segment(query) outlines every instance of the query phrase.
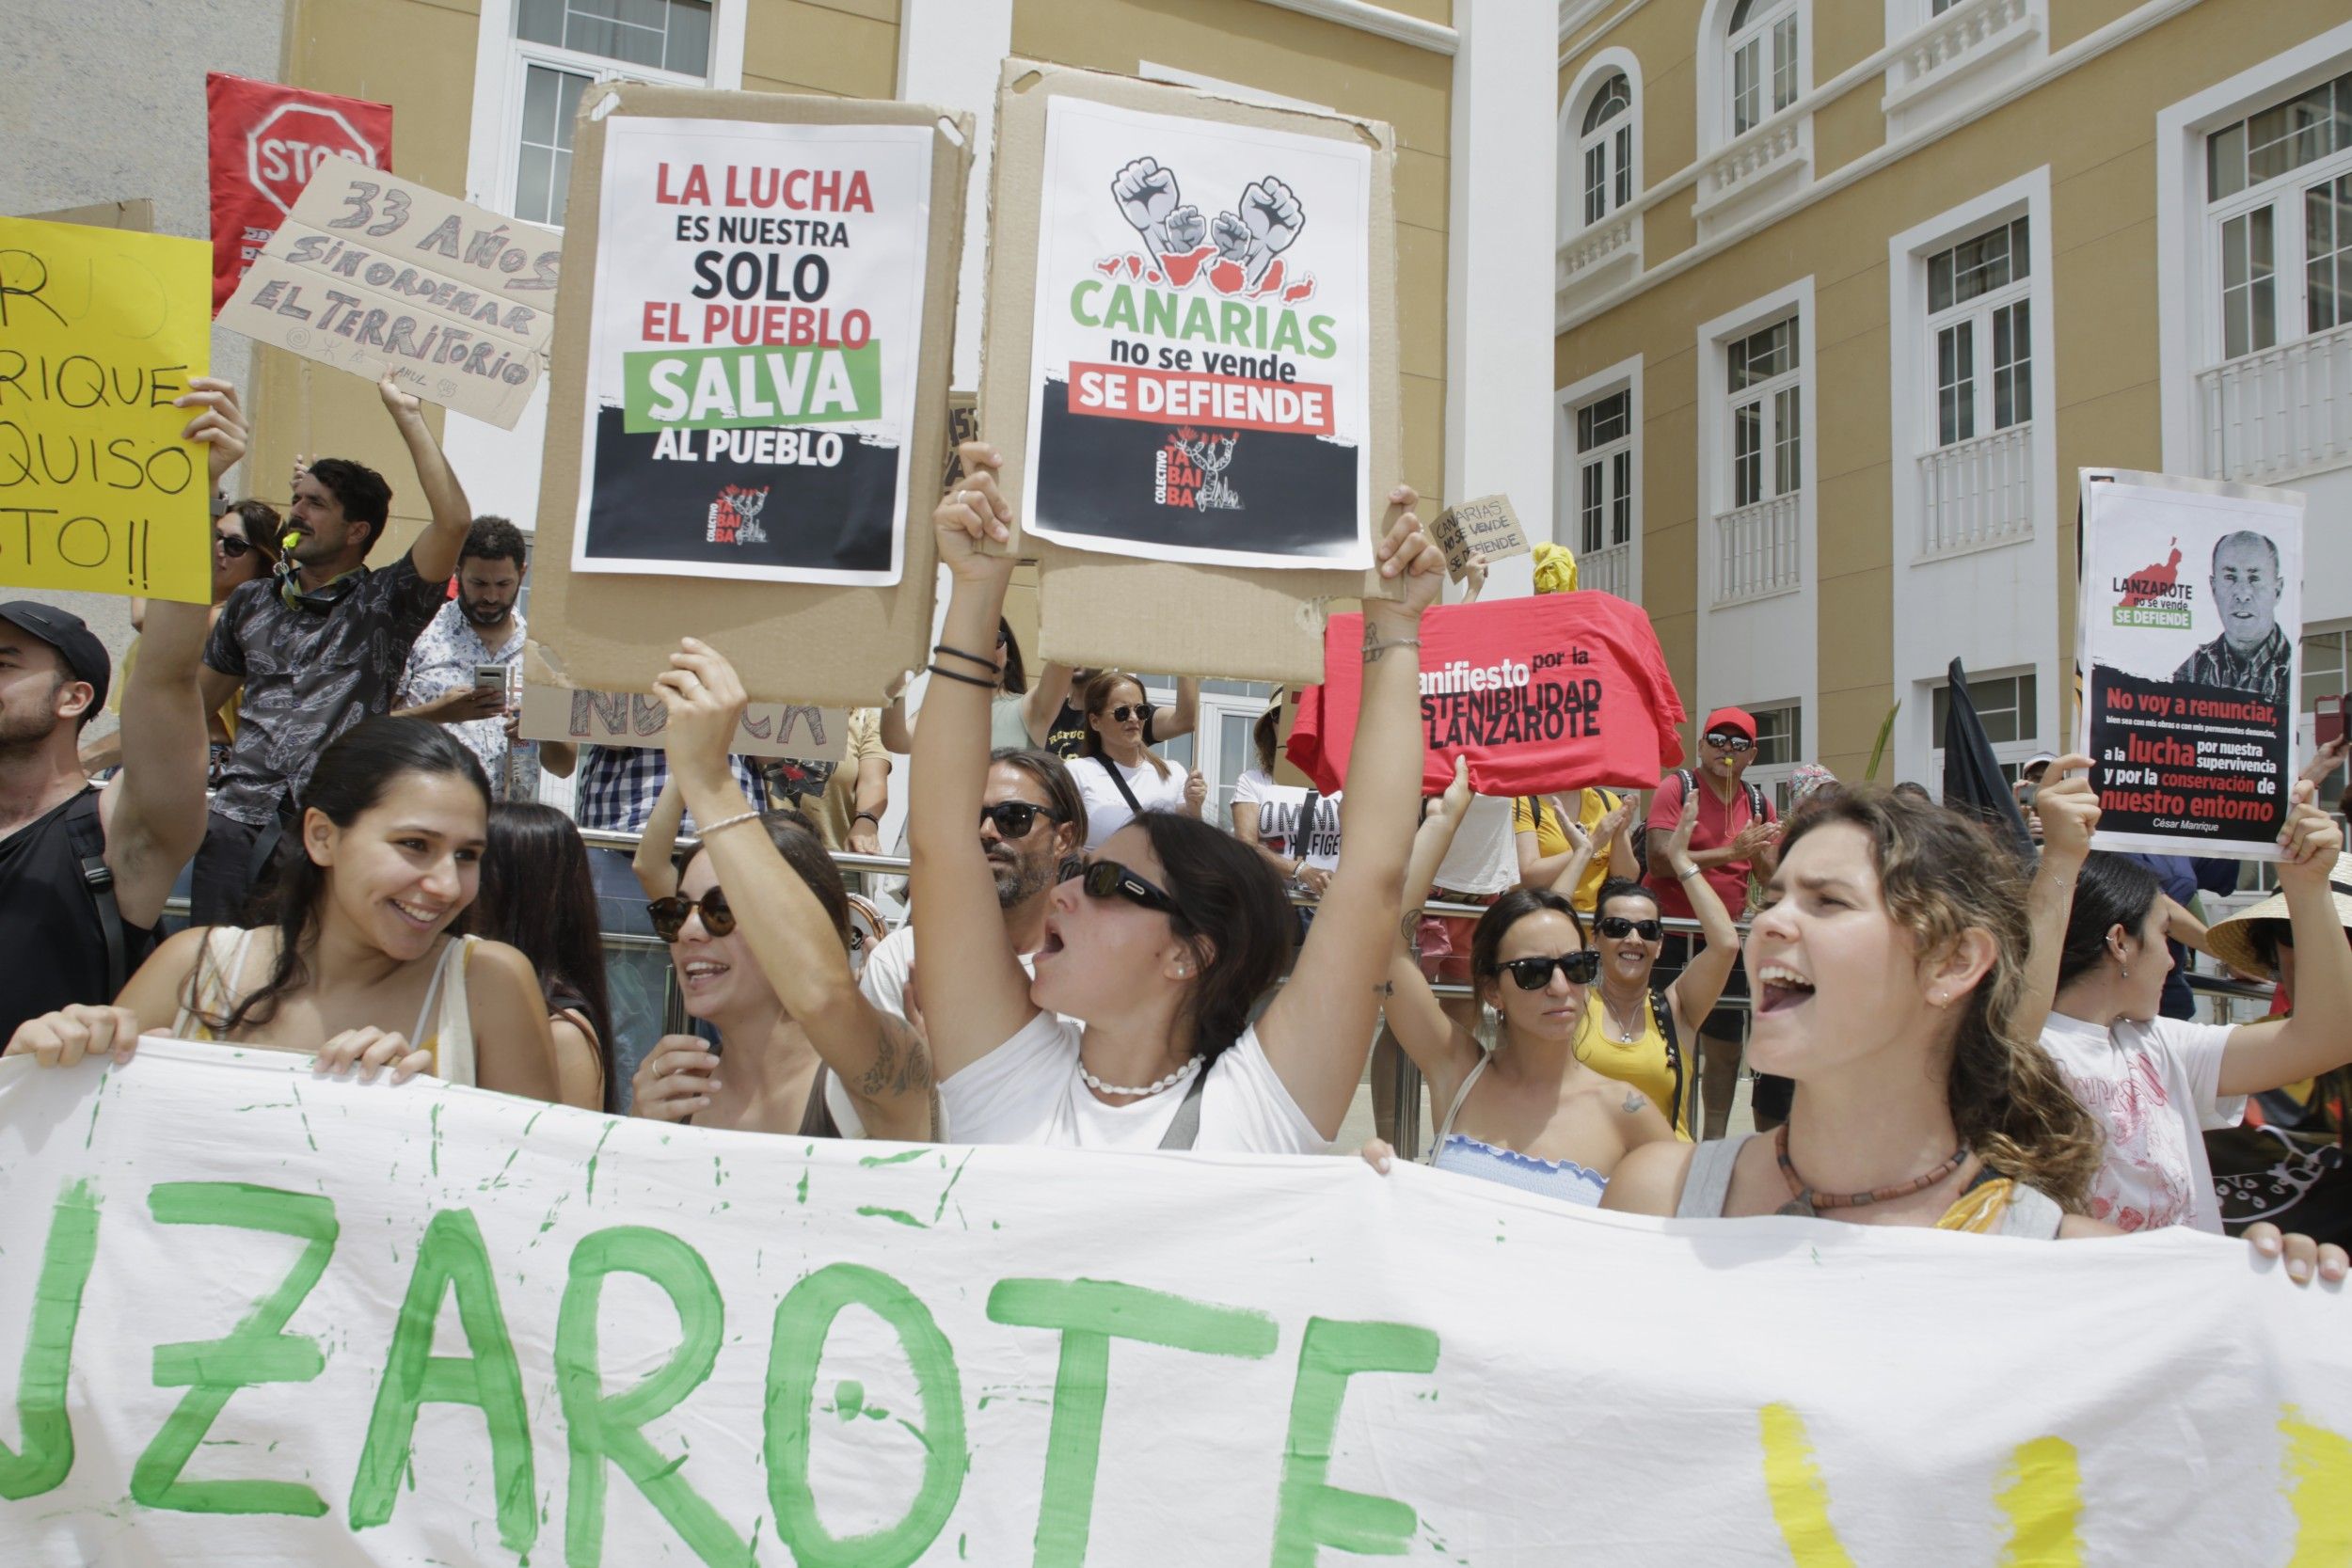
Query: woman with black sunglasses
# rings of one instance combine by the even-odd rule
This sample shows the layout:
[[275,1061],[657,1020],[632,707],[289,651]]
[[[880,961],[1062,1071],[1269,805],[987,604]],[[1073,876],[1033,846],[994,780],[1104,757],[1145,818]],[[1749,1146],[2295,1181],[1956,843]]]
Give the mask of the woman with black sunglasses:
[[1417,646],[1421,612],[1437,595],[1441,557],[1412,515],[1413,491],[1391,492],[1391,520],[1375,550],[1380,577],[1403,588],[1403,599],[1367,601],[1363,688],[1343,814],[1350,846],[1286,986],[1253,1025],[1249,1014],[1286,961],[1295,923],[1279,879],[1258,852],[1194,816],[1149,810],[1117,831],[1051,898],[1033,985],[1004,937],[993,880],[970,827],[980,803],[994,666],[986,650],[1015,561],[993,548],[1008,542],[1014,513],[995,484],[1001,455],[982,443],[961,448],[961,477],[933,514],[941,558],[954,579],[915,753],[910,816],[914,911],[932,1047],[953,1134],[959,1141],[1283,1153],[1321,1152],[1336,1133],[1361,1075],[1379,1005],[1385,949],[1398,918],[1406,844],[1372,825],[1406,819],[1417,796],[1421,766]]
[[688,1014],[718,1030],[719,1048],[691,1035],[664,1036],[633,1077],[633,1115],[739,1130],[834,1136],[840,1120],[828,1107],[826,1069],[839,1081],[842,1108],[871,1136],[923,1142],[939,1136],[930,1059],[921,1038],[905,1021],[876,1007],[860,990],[849,959],[848,898],[834,862],[803,817],[754,808],[734,778],[726,754],[747,701],[733,666],[713,648],[688,637],[654,686],[667,711],[666,739],[673,779],[700,829],[701,845],[683,868],[675,892],[646,906],[657,934],[670,944]]
[[[1446,1013],[1405,942],[1392,942],[1388,1025],[1424,1077],[1438,1127],[1428,1162],[1434,1166],[1586,1206],[1597,1205],[1610,1174],[1631,1148],[1675,1137],[1664,1104],[1603,1075],[1581,1060],[1576,1045],[1602,959],[1585,940],[1573,901],[1560,890],[1519,887],[1506,893],[1480,917],[1471,938],[1470,970],[1477,1001],[1497,1019],[1492,1050]],[[1415,841],[1405,888],[1408,907],[1423,901],[1471,798],[1466,764],[1457,757],[1454,782],[1431,808]],[[1392,1151],[1376,1139],[1362,1151],[1376,1168],[1386,1169]],[[1572,888],[1582,866],[1572,863],[1561,876],[1561,887]]]

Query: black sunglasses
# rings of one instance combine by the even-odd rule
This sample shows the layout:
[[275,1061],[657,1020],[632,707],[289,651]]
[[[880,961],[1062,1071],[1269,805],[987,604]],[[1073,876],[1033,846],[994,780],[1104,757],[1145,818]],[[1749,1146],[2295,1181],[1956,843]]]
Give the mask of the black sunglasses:
[[228,560],[237,560],[255,550],[256,546],[246,538],[233,534],[224,535],[215,533],[215,548]]
[[1595,928],[1600,936],[1612,939],[1621,939],[1629,934],[1637,934],[1645,942],[1660,941],[1663,931],[1661,920],[1654,918],[1636,921],[1619,915],[1606,915],[1597,919]]
[[1115,721],[1123,723],[1132,720],[1140,721],[1148,718],[1151,710],[1148,705],[1119,705],[1106,710],[1109,718]]
[[1595,950],[1586,949],[1556,957],[1532,957],[1506,961],[1499,967],[1508,973],[1518,987],[1524,991],[1538,991],[1549,986],[1554,968],[1560,969],[1572,985],[1589,985],[1597,978],[1600,965],[1600,955]]
[[1753,749],[1754,742],[1742,736],[1711,735],[1704,737],[1707,744],[1735,753],[1741,753]]
[[1032,830],[1038,817],[1043,816],[1057,823],[1066,819],[1051,808],[1022,801],[1005,801],[993,805],[982,805],[979,813],[981,826],[993,821],[1000,837],[1009,840],[1025,837]]
[[656,934],[663,942],[675,942],[688,918],[699,909],[702,922],[707,932],[714,938],[724,938],[735,928],[736,920],[722,890],[714,887],[698,900],[678,894],[649,902],[645,907]]
[[1089,897],[1100,899],[1120,897],[1150,910],[1174,916],[1181,914],[1173,898],[1165,891],[1117,862],[1099,860],[1089,863],[1077,862],[1065,865],[1063,880],[1081,879],[1082,889]]

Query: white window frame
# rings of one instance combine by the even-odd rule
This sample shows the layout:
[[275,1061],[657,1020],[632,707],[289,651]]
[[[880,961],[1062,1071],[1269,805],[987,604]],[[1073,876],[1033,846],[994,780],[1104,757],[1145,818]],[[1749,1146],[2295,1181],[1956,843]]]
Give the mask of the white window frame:
[[[2050,693],[2045,689],[2051,673],[2029,664],[1987,671],[1970,671],[1967,677],[1972,700],[1992,681],[2014,681],[2029,675],[2038,683],[2034,709],[2024,715],[2035,724],[2036,733],[2012,741],[1993,743],[1992,752],[2005,777],[2014,784],[2025,763],[2040,752],[2062,751],[2039,734],[2042,714],[2049,710]],[[1933,722],[1933,698],[1937,692],[1948,689],[1948,679],[1941,678],[1924,683],[1923,701],[1927,708],[1931,739],[1929,760],[1931,791],[1940,796],[1945,758],[1942,729]]]
[[513,214],[525,84],[531,63],[591,76],[596,81],[629,80],[738,90],[741,88],[745,30],[750,0],[714,0],[710,37],[710,71],[707,77],[659,70],[520,39],[516,34],[516,0],[481,0],[467,181],[468,200],[502,214]]
[[[1643,357],[1635,355],[1555,392],[1555,523],[1560,535],[1581,555],[1581,470],[1584,460],[1576,446],[1576,416],[1580,409],[1622,389],[1629,396],[1630,431],[1627,438],[1631,480],[1629,524],[1630,531],[1624,598],[1638,604],[1643,601],[1644,521],[1643,507],[1645,485],[1644,444]],[[1580,587],[1595,586],[1580,577]]]
[[[1734,36],[1729,30],[1729,10],[1723,41],[1724,75],[1720,106],[1726,141],[1763,125],[1800,102],[1809,86],[1803,59],[1808,50],[1810,19],[1800,0],[1762,0],[1752,19]],[[1756,51],[1756,119],[1745,127],[1739,124],[1740,55],[1751,49]],[[1795,58],[1788,61],[1788,97],[1781,101],[1782,72],[1778,46],[1784,23],[1788,27]]]
[[[2032,415],[1999,425],[1994,388],[1995,315],[2016,305],[2026,305],[2027,326],[2025,399],[2029,409],[2036,406],[2031,380],[2034,337],[2031,282],[2033,224],[2029,214],[2020,211],[1983,223],[1919,257],[1919,265],[1930,266],[1936,256],[2025,219],[2028,234],[2023,277],[2013,265],[2010,282],[1935,312],[1932,307],[1932,277],[1928,278],[1930,312],[1921,324],[1923,368],[1926,373],[1925,451],[1962,444],[1981,436],[2032,422]],[[1942,431],[1942,342],[1944,335],[1968,327],[1966,383],[1969,388],[1969,429],[1946,440]]]
[[[1788,594],[1812,594],[1819,579],[1817,511],[1820,490],[1817,325],[1814,277],[1810,274],[1697,327],[1698,426],[1699,604],[1704,611],[1721,613]],[[1812,455],[1803,465],[1798,491],[1798,581],[1770,594],[1746,597],[1730,604],[1718,604],[1716,518],[1733,509],[1731,398],[1727,388],[1727,345],[1793,313],[1798,323],[1801,429]]]
[[[1556,226],[1560,243],[1559,274],[1563,292],[1581,292],[1623,281],[1641,270],[1644,231],[1645,99],[1639,58],[1629,49],[1610,46],[1584,61],[1561,103],[1557,135]],[[1612,74],[1623,74],[1631,99],[1626,114],[1609,124],[1625,123],[1630,131],[1628,163],[1630,201],[1623,206],[1613,204],[1600,220],[1588,226],[1582,220],[1581,120],[1594,94]]]
[[[1813,467],[1804,456],[1815,436],[1804,409],[1804,385],[1812,367],[1804,354],[1803,325],[1791,315],[1781,318],[1790,324],[1793,365],[1779,372],[1734,390],[1728,387],[1728,351],[1731,345],[1781,325],[1779,320],[1768,320],[1721,343],[1725,373],[1715,380],[1714,394],[1721,402],[1721,415],[1727,438],[1717,454],[1722,465],[1723,494],[1733,509],[1797,494],[1806,488]],[[1759,445],[1753,453],[1757,485],[1756,493],[1742,499],[1740,495],[1739,412],[1752,406],[1758,410]],[[1788,426],[1794,413],[1795,483],[1785,487],[1781,483],[1782,451],[1793,441]]]
[[[1698,149],[1702,158],[1718,151],[1742,133],[1734,133],[1731,93],[1733,78],[1729,20],[1738,0],[1705,0],[1695,47]],[[1766,113],[1758,125],[1768,125],[1787,112],[1810,113],[1801,107],[1813,89],[1814,13],[1812,0],[1787,0],[1787,6],[1773,5],[1764,18],[1751,24],[1742,36],[1763,27],[1767,35],[1762,57],[1770,71],[1769,22],[1791,11],[1797,18],[1796,93],[1791,108]]]
[[1804,702],[1793,695],[1759,701],[1748,700],[1737,705],[1758,719],[1760,730],[1762,716],[1768,713],[1793,712],[1795,719],[1792,749],[1793,754],[1787,763],[1766,764],[1760,760],[1760,745],[1742,775],[1743,784],[1754,784],[1763,790],[1777,815],[1785,817],[1789,808],[1788,797],[1794,766],[1808,759]]
[[[2205,286],[2194,308],[2204,314],[2206,359],[2198,369],[2292,343],[2313,334],[2309,323],[2305,191],[2352,173],[2352,146],[2235,193],[2222,201],[2203,203],[2201,238]],[[2273,337],[2268,343],[2252,345],[2239,356],[2228,356],[2222,294],[2225,226],[2266,207],[2273,210]],[[2227,118],[2197,134],[2199,154],[2195,174],[2201,196],[2207,186],[2203,151],[2209,135],[2235,121]],[[2256,106],[2253,113],[2297,95],[2280,90]],[[2352,324],[2350,314],[2324,331]]]
[[[1580,231],[1604,224],[1640,196],[1637,155],[1638,104],[1629,74],[1615,69],[1593,72],[1589,87],[1568,101],[1567,132],[1563,146],[1563,198],[1574,204],[1562,210],[1564,231]],[[1590,133],[1583,129],[1584,121],[1608,84],[1620,81],[1626,84],[1626,107]],[[1597,214],[1587,215],[1588,162],[1597,151],[1603,171],[1601,209]]]
[[[2159,388],[2165,469],[2169,472],[2201,474],[2210,470],[2199,410],[2198,375],[2223,360],[2219,304],[2218,231],[2224,209],[2206,202],[2205,135],[2352,69],[2352,22],[2324,31],[2250,69],[2160,110],[2157,115],[2157,268],[2160,369]],[[2303,325],[2300,201],[2293,203],[2295,249],[2289,253],[2286,234],[2277,235],[2280,255],[2293,254],[2295,315],[2280,318]],[[2338,155],[2280,176],[2280,182],[2316,182],[2318,168],[2333,168]],[[2230,203],[2263,204],[2259,194],[2242,191]]]

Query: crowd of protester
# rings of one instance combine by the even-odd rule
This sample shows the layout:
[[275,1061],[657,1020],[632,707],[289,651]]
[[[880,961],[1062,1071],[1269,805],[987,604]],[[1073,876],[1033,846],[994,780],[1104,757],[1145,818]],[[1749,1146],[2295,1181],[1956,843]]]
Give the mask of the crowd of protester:
[[[74,616],[28,599],[0,605],[0,927],[20,958],[0,985],[7,1050],[53,1066],[132,1053],[144,1032],[311,1053],[323,1070],[440,1078],[582,1109],[756,1132],[1084,1148],[1326,1153],[1338,1138],[1377,1044],[1402,1052],[1428,1087],[1437,1169],[1632,1212],[1720,1218],[1775,1213],[2063,1239],[2179,1225],[2224,1227],[2204,1140],[2258,1095],[2342,1132],[2352,1021],[2352,858],[2316,787],[2344,758],[2337,740],[2293,787],[2270,902],[2208,927],[2198,901],[2235,877],[2090,849],[2099,813],[2088,757],[2036,757],[2020,790],[2039,855],[2026,863],[1977,819],[1926,797],[1799,769],[1782,804],[1745,776],[1759,736],[1751,714],[1721,706],[1699,724],[1697,757],[1638,798],[1597,784],[1511,800],[1475,795],[1466,768],[1424,800],[1417,647],[1443,562],[1403,487],[1389,495],[1375,554],[1391,596],[1366,600],[1362,692],[1343,795],[1283,782],[1278,691],[1220,825],[1206,777],[1157,751],[1199,723],[1198,682],[1157,709],[1135,673],[1046,664],[1032,683],[1006,610],[1011,509],[996,485],[997,452],[972,443],[932,520],[950,589],[918,710],[899,691],[853,718],[842,763],[790,774],[729,752],[746,690],[725,657],[691,637],[646,681],[666,713],[663,749],[534,747],[516,726],[528,541],[505,519],[474,517],[415,400],[386,382],[382,400],[416,467],[430,521],[396,562],[367,564],[390,515],[388,482],[344,458],[298,465],[289,509],[215,501],[214,605],[148,604],[110,748],[80,744],[114,684],[106,649]],[[603,932],[618,901],[663,945],[689,1029],[626,1052]],[[895,752],[909,753],[907,923],[882,939],[834,857],[878,853]],[[2176,974],[2191,946],[2278,986],[2278,1016],[2243,1026],[2193,1022]],[[246,443],[234,388],[199,377],[182,399],[217,486]],[[2297,1280],[2346,1272],[2342,1248],[2254,1228]],[[578,767],[572,814],[536,803],[538,773]],[[1743,1054],[1753,1073],[1753,1133],[1729,1131]],[[165,903],[190,868],[190,923],[165,936]],[[634,856],[586,847],[581,827],[634,836]],[[1388,1169],[1393,1120],[1363,1152]]]

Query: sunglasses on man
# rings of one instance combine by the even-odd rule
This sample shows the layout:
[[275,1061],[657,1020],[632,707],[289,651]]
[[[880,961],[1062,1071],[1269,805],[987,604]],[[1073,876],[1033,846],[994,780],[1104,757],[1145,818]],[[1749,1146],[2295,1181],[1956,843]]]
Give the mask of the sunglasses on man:
[[1619,941],[1629,934],[1638,935],[1644,942],[1657,942],[1661,939],[1663,927],[1661,920],[1653,918],[1637,921],[1622,916],[1611,915],[1599,917],[1595,924],[1597,933],[1605,938]]
[[676,942],[688,918],[699,910],[704,929],[713,938],[724,938],[735,929],[736,920],[722,890],[715,887],[697,899],[676,895],[649,902],[645,907],[656,934],[663,942]]
[[1742,736],[1721,734],[1709,734],[1703,738],[1708,745],[1737,754],[1745,752],[1753,749],[1755,743]]
[[1519,990],[1532,992],[1547,989],[1555,969],[1563,973],[1571,985],[1588,986],[1597,977],[1601,956],[1595,950],[1585,949],[1555,957],[1532,957],[1506,961],[1499,967],[1508,973]]
[[1013,840],[1027,837],[1041,816],[1057,823],[1065,818],[1053,809],[1021,801],[1006,801],[980,807],[980,825],[985,826],[993,821],[1001,839]]
[[1180,912],[1174,899],[1164,890],[1117,862],[1099,860],[1091,862],[1073,862],[1064,867],[1063,882],[1078,879],[1087,896],[1098,899],[1120,898],[1155,911],[1176,916]]

